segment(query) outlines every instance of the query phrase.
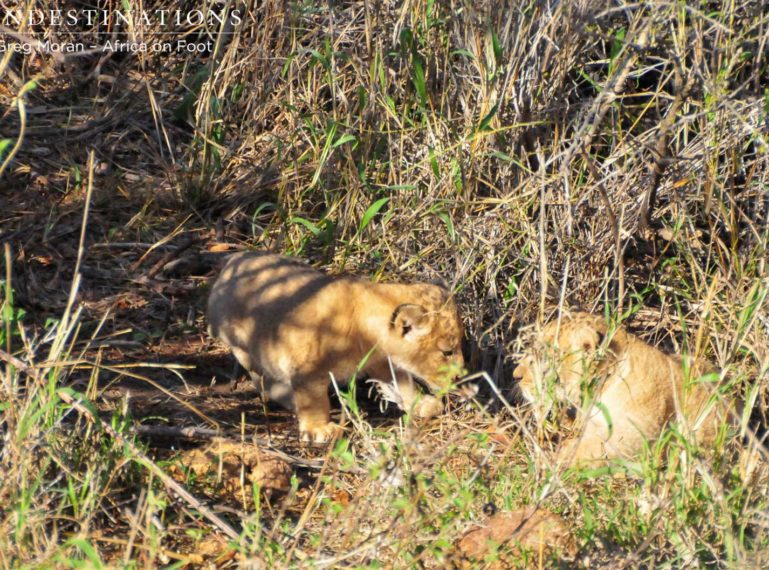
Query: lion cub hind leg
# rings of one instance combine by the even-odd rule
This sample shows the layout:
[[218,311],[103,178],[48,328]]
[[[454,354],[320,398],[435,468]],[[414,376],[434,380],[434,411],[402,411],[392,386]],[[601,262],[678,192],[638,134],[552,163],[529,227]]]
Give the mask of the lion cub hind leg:
[[266,376],[262,376],[252,373],[252,377],[261,391],[263,396],[269,401],[276,403],[288,411],[293,411],[295,407],[293,394],[293,390],[290,383],[270,378]]
[[264,400],[278,404],[285,409],[290,411],[294,409],[293,392],[290,383],[284,380],[274,379],[268,375],[262,374],[256,371],[251,358],[248,352],[236,346],[232,346],[231,349],[233,354],[238,362],[248,373],[254,383],[261,393]]
[[326,383],[315,378],[295,377],[292,381],[294,404],[299,422],[300,437],[304,441],[318,443],[325,443],[334,439],[341,431],[341,427],[337,424],[330,421],[330,402],[327,391],[328,387]]

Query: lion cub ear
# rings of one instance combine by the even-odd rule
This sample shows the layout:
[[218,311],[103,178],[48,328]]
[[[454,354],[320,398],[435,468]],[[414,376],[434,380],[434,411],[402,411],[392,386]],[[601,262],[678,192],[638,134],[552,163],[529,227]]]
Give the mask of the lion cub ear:
[[413,338],[424,335],[429,332],[429,320],[426,309],[420,305],[414,304],[400,304],[394,311],[391,318],[391,327],[395,328],[398,333],[405,338]]

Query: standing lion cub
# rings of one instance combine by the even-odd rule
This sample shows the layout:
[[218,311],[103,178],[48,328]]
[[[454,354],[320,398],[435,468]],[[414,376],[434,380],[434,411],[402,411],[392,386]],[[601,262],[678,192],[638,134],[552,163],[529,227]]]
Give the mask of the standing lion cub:
[[707,363],[687,357],[666,355],[620,327],[611,332],[602,318],[590,314],[577,312],[545,325],[535,344],[525,355],[513,373],[519,384],[522,395],[532,404],[541,406],[550,401],[562,402],[577,409],[578,417],[584,424],[582,435],[567,442],[559,453],[569,464],[617,458],[631,458],[638,455],[646,442],[654,442],[669,422],[679,420],[703,445],[712,442],[721,426],[731,418],[729,410],[699,378],[714,371]]
[[337,432],[338,426],[330,421],[328,390],[331,373],[339,381],[345,381],[355,374],[363,363],[362,372],[379,379],[392,377],[390,360],[395,370],[399,390],[407,408],[414,406],[414,412],[422,418],[439,414],[443,406],[437,398],[427,395],[420,399],[411,374],[423,379],[432,389],[448,388],[457,371],[464,366],[461,348],[462,329],[456,306],[445,288],[430,284],[380,284],[349,276],[329,276],[307,265],[287,257],[263,253],[238,253],[231,257],[213,286],[209,299],[207,313],[210,334],[228,345],[241,365],[252,374],[263,373],[265,397],[297,412],[302,439],[319,442],[327,441]]

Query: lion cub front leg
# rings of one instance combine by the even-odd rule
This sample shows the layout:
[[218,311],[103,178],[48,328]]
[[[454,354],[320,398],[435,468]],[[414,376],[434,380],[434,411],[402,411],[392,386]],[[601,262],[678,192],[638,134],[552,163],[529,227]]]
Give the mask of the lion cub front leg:
[[405,410],[413,410],[417,417],[425,419],[434,417],[443,412],[443,404],[440,399],[428,394],[423,394],[419,389],[410,374],[398,371],[397,378],[398,387],[402,397]]
[[606,451],[600,438],[595,437],[586,433],[581,436],[567,440],[556,454],[556,458],[557,462],[568,467],[596,465],[603,465],[606,461]]
[[294,377],[292,383],[294,404],[299,423],[300,436],[303,441],[322,443],[328,442],[338,435],[341,429],[339,425],[330,421],[330,401],[328,395],[326,382],[310,377]]
[[628,435],[624,422],[620,421],[615,424],[613,430],[610,432],[603,416],[597,414],[593,417],[588,419],[581,434],[566,441],[558,454],[559,460],[570,466],[585,465],[605,465],[609,461],[624,456],[626,451],[635,452],[634,443],[638,442],[638,451],[641,447],[641,440],[637,437],[627,438],[622,436]]

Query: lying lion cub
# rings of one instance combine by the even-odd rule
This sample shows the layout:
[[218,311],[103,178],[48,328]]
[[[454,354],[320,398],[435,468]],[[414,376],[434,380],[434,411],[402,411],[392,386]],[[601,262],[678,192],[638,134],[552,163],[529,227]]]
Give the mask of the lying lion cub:
[[709,444],[730,415],[727,409],[705,384],[696,382],[699,377],[713,371],[707,363],[685,357],[667,355],[652,347],[620,327],[610,333],[604,319],[587,313],[572,313],[546,325],[538,339],[537,345],[526,354],[513,373],[525,398],[534,405],[547,405],[548,397],[575,407],[578,411],[578,419],[584,421],[584,430],[581,437],[569,440],[558,455],[571,464],[587,461],[638,456],[645,443],[657,439],[668,422],[680,419],[692,430],[700,443]]
[[330,421],[328,390],[331,373],[339,382],[348,380],[365,361],[362,372],[381,379],[391,377],[390,359],[395,369],[399,390],[408,409],[415,404],[414,412],[421,417],[430,417],[442,411],[441,401],[432,396],[421,396],[410,375],[418,376],[435,389],[449,387],[453,375],[463,367],[461,344],[462,329],[456,306],[445,288],[430,284],[379,284],[348,276],[331,277],[289,257],[260,253],[238,253],[231,257],[213,286],[208,303],[209,334],[227,344],[241,365],[250,372],[264,374],[265,397],[297,412],[302,439],[319,442],[327,441],[337,432],[338,426]]

